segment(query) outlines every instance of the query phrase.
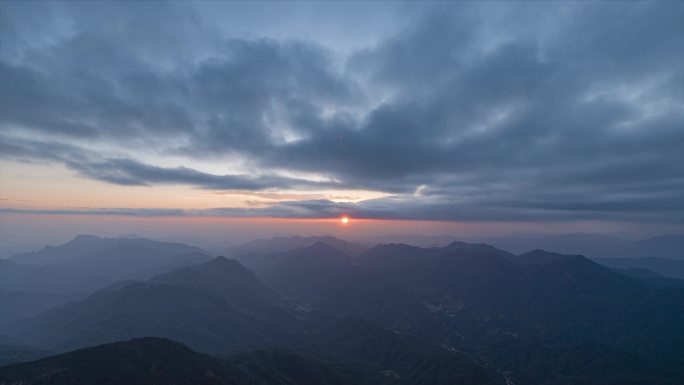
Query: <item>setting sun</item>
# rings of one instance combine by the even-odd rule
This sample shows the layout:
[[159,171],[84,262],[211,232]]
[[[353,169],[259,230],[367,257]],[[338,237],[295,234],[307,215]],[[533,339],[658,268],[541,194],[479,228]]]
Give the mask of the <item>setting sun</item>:
[[345,216],[340,219],[341,223],[346,224],[348,224],[350,220],[349,218]]

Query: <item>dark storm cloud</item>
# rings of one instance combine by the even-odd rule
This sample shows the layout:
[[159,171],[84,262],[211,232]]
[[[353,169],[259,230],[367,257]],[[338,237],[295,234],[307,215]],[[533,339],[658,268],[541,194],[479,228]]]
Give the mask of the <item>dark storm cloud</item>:
[[[144,6],[137,12],[107,3],[114,12],[106,18],[101,7],[68,5],[50,7],[50,20],[71,20],[76,27],[45,43],[36,32],[22,26],[22,7],[0,7],[3,35],[0,63],[0,120],[6,144],[2,153],[16,156],[22,150],[10,147],[18,134],[33,134],[46,148],[37,153],[59,153],[55,140],[85,139],[104,144],[209,161],[228,155],[241,157],[258,169],[318,173],[341,182],[325,185],[275,177],[217,176],[186,168],[144,164],[136,159],[101,159],[76,147],[57,159],[82,175],[118,184],[186,184],[208,189],[318,188],[363,188],[399,194],[395,196],[348,205],[324,201],[289,202],[247,212],[278,216],[333,216],[346,211],[360,217],[458,220],[499,219],[603,219],[679,222],[684,219],[684,5],[678,3],[565,3],[550,4],[466,3],[439,5],[409,17],[401,33],[345,57],[336,56],[335,47],[324,47],[314,42],[222,36],[189,6]],[[178,22],[178,30],[156,21],[157,11]],[[220,215],[246,215],[242,209],[217,209]]]

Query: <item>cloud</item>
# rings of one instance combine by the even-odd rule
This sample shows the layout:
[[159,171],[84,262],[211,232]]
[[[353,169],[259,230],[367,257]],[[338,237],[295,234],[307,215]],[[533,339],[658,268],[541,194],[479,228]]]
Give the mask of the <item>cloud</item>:
[[659,215],[659,211],[677,209],[682,210],[682,203],[673,201],[656,208],[638,201],[624,201],[618,202],[608,199],[580,203],[560,200],[541,204],[530,201],[515,201],[501,202],[496,207],[487,202],[464,205],[460,202],[443,197],[431,197],[418,200],[400,196],[394,196],[355,202],[335,202],[324,199],[285,201],[268,204],[262,202],[256,203],[247,208],[225,207],[202,209],[110,208],[33,209],[0,208],[0,214],[85,215],[151,217],[214,217],[315,219],[322,218],[338,218],[345,215],[357,219],[412,220],[427,220],[469,222],[552,222],[592,220],[628,222],[681,224],[682,217]]
[[0,150],[4,156],[20,160],[37,160],[61,163],[70,169],[85,177],[119,185],[146,186],[155,185],[188,185],[210,190],[222,190],[229,189],[253,191],[258,191],[277,188],[282,189],[313,189],[338,188],[343,187],[337,182],[329,181],[314,181],[266,174],[262,175],[247,175],[243,174],[229,175],[216,175],[202,172],[186,167],[161,167],[145,164],[131,159],[113,158],[100,159],[97,154],[69,145],[28,140],[20,140],[8,141],[0,138]]
[[[262,215],[337,215],[347,210],[363,217],[456,220],[533,218],[537,220],[584,219],[684,222],[684,49],[683,4],[642,2],[638,3],[556,3],[528,5],[462,3],[437,5],[427,10],[409,9],[398,33],[348,55],[311,40],[236,37],[220,32],[198,8],[177,4],[133,10],[108,3],[105,8],[68,4],[36,8],[49,22],[36,26],[23,7],[0,5],[1,35],[0,66],[0,149],[5,156],[57,160],[83,176],[112,183],[141,185],[186,184],[209,190],[322,189],[365,189],[395,194],[391,197],[349,205],[318,200],[292,201],[254,210]],[[136,152],[210,162],[236,157],[248,167],[229,175],[216,175],[189,168],[147,163],[135,157]],[[313,173],[335,182],[318,182],[279,176],[288,173]],[[100,148],[126,149],[126,156],[103,156]],[[245,215],[240,209],[221,209],[221,215]],[[157,10],[176,23],[158,23]]]

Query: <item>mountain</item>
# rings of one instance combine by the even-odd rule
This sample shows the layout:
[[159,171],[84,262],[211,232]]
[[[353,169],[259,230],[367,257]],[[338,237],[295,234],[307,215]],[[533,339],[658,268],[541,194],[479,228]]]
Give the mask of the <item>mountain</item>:
[[537,249],[508,259],[516,263],[524,265],[543,265],[567,258],[569,256],[561,254],[545,251],[546,250]]
[[145,279],[163,272],[207,261],[210,257],[199,248],[179,243],[158,242],[145,239],[115,238],[103,238],[92,236],[81,235],[59,247],[48,246],[36,252],[18,254],[7,260],[0,261],[0,288],[21,291],[52,292],[62,292],[77,291],[90,292],[118,280],[133,278]]
[[393,244],[383,244],[373,247],[360,255],[357,259],[358,263],[367,267],[378,267],[382,268],[404,266],[422,262],[427,258],[435,257],[441,254],[442,250],[437,248],[423,248],[406,244]]
[[37,251],[17,254],[9,258],[10,261],[23,264],[49,265],[62,264],[74,264],[95,257],[106,258],[113,249],[125,247],[126,256],[133,255],[138,249],[155,255],[170,256],[184,254],[204,254],[203,249],[179,243],[160,242],[142,238],[103,238],[92,235],[79,235],[70,241],[62,245],[56,246],[47,246]]
[[69,260],[104,251],[116,244],[116,239],[105,239],[91,235],[79,235],[62,245],[56,246],[46,246],[37,251],[19,253],[7,258],[11,261],[24,264],[59,264]]
[[157,249],[141,245],[121,244],[105,251],[70,261],[71,266],[85,270],[93,274],[104,275],[118,279],[127,278],[140,278],[144,279],[166,271],[204,262],[211,258],[204,252],[185,252],[185,245],[175,249]]
[[[557,344],[586,342],[630,344],[630,349],[638,349],[635,339],[639,334],[642,342],[658,335],[660,353],[677,348],[667,333],[677,334],[673,325],[682,319],[682,293],[675,291],[660,292],[651,286],[612,271],[583,257],[564,255],[538,250],[517,257],[488,246],[456,243],[446,247],[425,249],[406,245],[384,245],[373,248],[357,258],[361,270],[317,290],[321,298],[313,303],[319,310],[331,314],[336,312],[365,318],[397,330],[449,343],[466,340],[494,330],[519,334]],[[625,319],[623,315],[627,308],[640,308],[647,314],[649,306],[658,306],[662,313]],[[610,328],[609,318],[624,327],[621,337],[616,332],[597,334],[596,327]],[[569,309],[581,314],[586,323],[579,331],[577,321],[568,315]],[[602,307],[606,311],[599,315],[594,309]]]
[[0,289],[0,309],[3,309],[0,313],[0,325],[11,323],[20,319],[34,316],[44,311],[84,297],[84,295],[79,293],[55,294],[50,293],[20,292]]
[[664,236],[654,237],[634,242],[631,243],[626,254],[621,256],[628,257],[659,257],[673,259],[684,260],[684,235],[668,235]]
[[32,265],[21,265],[5,260],[0,260],[0,289],[14,291],[37,292],[67,294],[77,292],[90,292],[114,281],[114,278],[94,275],[84,270],[67,265],[48,265],[44,266]]
[[280,322],[289,322],[291,317],[280,299],[272,290],[263,285],[254,273],[236,261],[222,257],[218,257],[208,262],[197,266],[187,267],[154,277],[148,281],[153,284],[169,284],[186,286],[217,296],[236,309],[253,316],[269,319]]
[[0,367],[14,363],[32,361],[54,354],[55,353],[45,350],[37,349],[21,345],[9,344],[0,341]]
[[330,236],[314,236],[308,237],[294,236],[292,237],[278,237],[270,239],[263,239],[255,240],[231,247],[226,251],[225,255],[235,257],[242,254],[266,254],[290,251],[295,249],[308,247],[320,242],[330,245],[348,255],[354,257],[365,251],[369,247],[363,244],[346,241]]
[[534,237],[514,236],[488,239],[486,242],[500,248],[515,254],[519,254],[527,252],[531,250],[540,249],[565,254],[600,255],[606,256],[623,247],[630,242],[622,238],[584,233],[571,233],[569,234],[563,234]]
[[449,253],[456,253],[474,255],[489,254],[498,255],[508,259],[514,256],[507,252],[485,244],[474,244],[458,241],[454,241],[441,248],[434,247],[428,248],[424,248],[406,244],[384,244],[378,245],[366,251],[357,258],[358,263],[366,267],[396,267],[410,265],[424,262],[429,259],[433,258]]
[[245,352],[225,358],[219,358],[195,352],[186,346],[166,339],[149,337],[97,346],[25,363],[11,365],[0,368],[0,383],[43,384],[133,384],[209,384],[296,385],[300,384],[319,385],[366,385],[375,384],[375,377],[362,371],[333,362],[321,360],[311,354],[282,350],[261,350]]
[[563,254],[580,254],[592,258],[627,258],[656,257],[680,260],[684,260],[684,235],[672,235],[656,237],[635,241],[631,241],[616,237],[582,233],[573,233],[538,237],[510,237],[489,239],[487,242],[497,247],[516,254],[527,252],[536,249],[542,249]]
[[436,345],[422,342],[414,337],[400,335],[362,320],[340,319],[326,324],[311,334],[317,345],[301,351],[278,349],[246,351],[222,359],[198,353],[183,345],[166,339],[149,337],[95,346],[29,362],[0,367],[0,383],[63,384],[158,384],[168,383],[179,384],[281,384],[294,385],[303,384],[340,385],[369,384],[420,385],[444,385],[456,383],[479,385],[506,384],[502,375],[473,361],[464,354]]
[[[483,262],[490,258],[495,258],[507,264],[512,264],[499,254],[509,254],[493,248],[461,243],[454,243],[443,248],[423,248],[402,244],[378,245],[357,258],[359,267],[342,279],[331,281],[325,290],[319,290],[319,299],[313,303],[317,311],[327,314],[343,314],[364,318],[398,331],[448,343],[460,338],[460,332],[451,326],[453,315],[441,304],[434,302],[416,289],[417,287],[434,288],[432,280],[436,278],[426,273],[413,285],[408,284],[406,280],[427,266],[433,266],[437,269],[447,268],[447,264],[443,262],[453,259],[464,261],[471,259]],[[454,275],[455,282],[459,279],[459,275]],[[467,274],[468,270],[462,269],[462,273]]]
[[42,246],[42,244],[28,243],[24,243],[20,244],[4,244],[0,245],[0,260],[6,259],[12,256],[25,251],[34,249],[38,248]]
[[112,284],[82,299],[8,326],[1,331],[30,346],[59,351],[149,336],[173,339],[202,352],[220,355],[241,373],[247,373],[253,383],[314,383],[324,377],[328,383],[364,383],[401,385],[466,383],[481,384],[681,384],[684,365],[684,291],[648,270],[617,271],[579,255],[569,255],[541,250],[514,255],[489,245],[453,242],[443,247],[422,248],[403,244],[378,245],[353,258],[323,241],[288,251],[241,256],[254,273],[237,261],[221,258],[155,276],[146,282],[125,281]]
[[46,312],[6,328],[6,333],[29,345],[60,351],[140,337],[153,336],[168,338],[183,342],[201,351],[221,353],[241,349],[247,346],[269,346],[276,343],[273,338],[281,337],[276,326],[247,316],[227,304],[218,297],[187,286],[160,284],[134,283],[117,290],[99,291],[84,299]]
[[665,287],[684,288],[684,280],[680,279],[665,277],[648,269],[631,267],[626,269],[618,268],[612,268],[611,270],[627,276],[635,278],[650,285],[658,287]]
[[458,241],[454,241],[442,249],[443,251],[448,252],[457,252],[457,251],[473,253],[490,254],[498,255],[505,257],[509,257],[511,254],[505,251],[496,248],[490,245],[482,243],[469,243]]
[[384,275],[391,270],[377,270],[355,269],[343,279],[338,279],[323,289],[310,295],[311,300],[307,304],[311,309],[314,318],[323,318],[339,316],[348,316],[365,319],[389,329],[395,330],[400,333],[409,334],[430,340],[451,343],[453,335],[459,333],[449,323],[449,317],[439,311],[438,307],[432,305],[401,283],[397,277]]
[[[580,256],[571,256],[543,265],[517,266],[498,256],[467,257],[446,255],[441,260],[417,266],[403,272],[402,281],[424,300],[441,308],[452,318],[452,325],[466,336],[500,330],[523,335],[554,345],[578,343],[598,343],[634,351],[656,355],[675,353],[684,358],[684,351],[676,345],[684,342],[684,337],[674,337],[678,334],[676,325],[684,321],[684,313],[682,291],[659,291],[640,282],[613,272]],[[660,309],[655,313],[648,309]]]
[[280,384],[293,385],[307,384],[318,385],[376,385],[378,377],[360,367],[355,367],[327,359],[325,354],[318,352],[304,352],[281,349],[269,349],[245,352],[232,356],[227,359],[229,363],[238,367],[247,374],[249,381],[245,384],[266,385],[276,385]]
[[654,257],[644,257],[642,258],[591,258],[596,262],[609,267],[623,269],[636,268],[647,269],[652,271],[665,277],[681,279],[684,279],[684,261],[680,260],[676,260]]
[[[525,264],[515,263],[497,252],[446,251],[436,256],[434,249],[415,250],[418,254],[427,252],[428,258],[416,257],[411,264],[398,265],[388,257],[389,267],[384,271],[374,264],[372,270],[357,275],[345,285],[338,282],[318,304],[319,308],[329,313],[336,311],[369,319],[391,328],[448,343],[455,343],[459,340],[472,341],[491,332],[512,333],[556,345],[579,343],[599,343],[623,349],[656,355],[674,353],[684,358],[684,351],[676,345],[684,342],[678,336],[676,324],[684,322],[684,292],[673,290],[660,290],[636,280],[614,272],[581,256],[567,256],[539,251],[524,256]],[[401,247],[405,252],[411,248]]]
[[345,273],[347,268],[354,264],[352,258],[333,246],[323,242],[317,242],[308,246],[286,251],[258,254],[253,253],[237,255],[236,259],[248,268],[254,271],[264,283],[286,297],[308,297],[316,284],[325,286],[328,279],[334,279],[337,275]]
[[367,237],[363,239],[365,243],[372,244],[407,244],[419,247],[429,248],[436,247],[443,247],[460,240],[458,237],[447,235],[427,235],[405,234],[390,234],[388,235],[377,236],[371,237]]
[[386,377],[396,377],[396,383],[416,385],[479,384],[506,384],[504,376],[468,355],[453,348],[423,341],[410,335],[404,335],[359,318],[349,317],[338,317],[316,329],[310,334],[321,350],[331,353],[355,367],[368,367],[370,372],[381,373]]
[[263,266],[260,276],[265,283],[286,297],[303,299],[311,297],[312,293],[320,291],[342,277],[352,265],[352,260],[348,255],[328,244],[322,242],[318,242],[310,246],[296,249],[289,252],[271,255],[267,265]]
[[11,365],[0,368],[0,384],[58,385],[63,384],[96,385],[153,385],[157,384],[196,385],[290,385],[299,384],[318,385],[369,384],[345,372],[318,362],[308,360],[293,353],[273,351],[244,354],[227,359],[221,359],[198,353],[179,343],[159,338],[141,338],[78,350],[32,362]]
[[659,360],[646,360],[624,352],[600,344],[582,344],[566,347],[555,348],[532,341],[525,341],[506,335],[497,335],[484,338],[480,348],[481,352],[493,363],[494,367],[506,373],[509,383],[547,385],[570,384],[595,385],[613,384],[628,385],[671,385],[680,384],[684,375],[684,371],[680,365],[667,359]]

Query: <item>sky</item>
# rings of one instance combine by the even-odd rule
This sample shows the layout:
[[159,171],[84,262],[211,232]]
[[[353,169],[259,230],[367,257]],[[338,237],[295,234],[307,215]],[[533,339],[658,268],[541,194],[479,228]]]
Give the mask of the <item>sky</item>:
[[[684,3],[680,2],[281,2],[4,2],[0,7],[0,244],[18,244],[37,239],[57,240],[80,233],[208,234],[229,239],[291,233],[338,233],[350,235],[396,232],[475,235],[583,231],[639,237],[684,232]],[[338,223],[342,215],[352,218],[346,226]]]

